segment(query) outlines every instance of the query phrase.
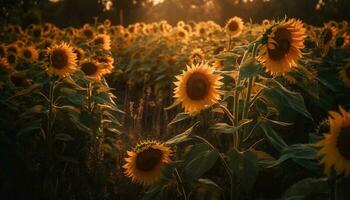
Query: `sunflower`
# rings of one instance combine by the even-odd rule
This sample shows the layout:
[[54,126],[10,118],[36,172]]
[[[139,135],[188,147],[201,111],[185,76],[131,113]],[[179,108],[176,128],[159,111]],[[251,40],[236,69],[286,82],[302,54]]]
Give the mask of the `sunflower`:
[[100,34],[105,34],[106,32],[105,26],[103,25],[99,25],[97,28],[97,32]]
[[17,63],[17,55],[12,53],[9,53],[7,56],[7,61],[11,66],[15,66]]
[[264,19],[262,22],[262,25],[265,26],[269,26],[270,25],[270,21],[268,19]]
[[244,25],[242,19],[238,17],[234,17],[230,19],[229,19],[227,23],[226,24],[225,29],[228,34],[232,37],[236,37],[240,35],[244,27]]
[[3,72],[10,72],[14,69],[9,64],[6,58],[0,58],[0,71]]
[[74,48],[73,52],[76,54],[77,60],[78,61],[82,61],[83,60],[85,55],[85,51],[83,49],[79,48]]
[[100,34],[95,37],[93,41],[95,45],[99,45],[103,48],[102,49],[107,51],[111,49],[111,40],[109,35],[104,34]]
[[180,27],[181,28],[185,26],[185,22],[183,21],[178,21],[177,23],[177,27]]
[[205,55],[203,51],[201,49],[197,48],[195,49],[193,49],[190,54],[189,59],[192,63],[195,59],[202,60],[203,60]]
[[85,75],[91,78],[100,79],[103,75],[104,70],[103,66],[99,63],[93,60],[88,60],[83,62],[82,62],[80,66],[81,71],[84,72]]
[[320,37],[318,43],[321,48],[323,48],[324,52],[323,54],[326,55],[328,52],[329,48],[332,43],[332,42],[335,38],[337,33],[337,29],[335,27],[329,26],[325,26],[327,27],[324,27],[320,35]]
[[114,61],[113,57],[106,55],[108,56],[102,56],[95,59],[101,64],[103,72],[103,74],[107,74],[111,73],[113,69],[113,65]]
[[324,164],[325,168],[325,175],[331,176],[333,168],[337,175],[343,174],[346,176],[350,175],[350,113],[345,111],[342,107],[339,107],[340,112],[329,111],[329,115],[330,131],[324,135],[324,139],[323,139],[316,143],[316,147],[317,146],[321,148],[316,155],[322,157],[321,164]]
[[32,46],[28,47],[26,47],[21,50],[21,53],[22,57],[29,61],[37,61],[39,56],[38,51]]
[[7,56],[6,55],[6,51],[7,53],[6,47],[4,45],[0,44],[0,58],[3,57]]
[[76,55],[73,51],[73,48],[69,45],[65,43],[61,43],[60,45],[55,45],[51,48],[47,48],[47,52],[49,59],[48,73],[51,75],[57,75],[61,77],[64,77],[68,75],[77,69],[76,66],[77,66],[76,61]]
[[188,36],[188,35],[187,31],[182,28],[177,28],[176,32],[176,36],[179,38],[184,40],[185,42],[186,40]]
[[16,43],[15,43],[8,45],[6,49],[6,50],[8,53],[12,53],[17,55],[19,51],[19,49]]
[[81,34],[86,38],[89,39],[93,39],[95,35],[95,33],[89,26],[88,28],[84,28],[81,30]]
[[175,83],[176,87],[174,91],[174,96],[178,102],[181,102],[186,111],[191,114],[201,110],[217,102],[220,98],[220,93],[218,89],[223,83],[219,81],[223,78],[222,77],[213,73],[215,71],[206,63],[200,63],[196,65],[187,66],[187,71],[183,71],[181,75],[176,76],[177,80]]
[[346,87],[350,88],[350,64],[349,64],[339,72],[340,79],[341,79]]
[[304,40],[306,36],[305,30],[301,21],[294,19],[285,20],[267,30],[263,38],[263,45],[260,51],[258,58],[260,62],[264,63],[266,69],[273,74],[281,75],[289,71],[292,67],[296,66],[297,60],[302,57],[301,49],[304,48]]
[[111,26],[111,21],[109,19],[105,19],[103,23],[104,26],[108,28]]
[[131,178],[133,182],[142,184],[146,186],[152,185],[154,183],[160,180],[162,172],[164,165],[171,162],[170,157],[171,153],[172,153],[171,149],[163,144],[156,141],[147,141],[139,143],[132,151],[127,151],[127,156],[125,159],[126,163],[123,167],[125,170],[125,175],[130,178]]
[[334,46],[337,48],[340,48],[345,49],[349,47],[350,43],[350,35],[349,35],[345,32],[344,34],[340,35],[339,36],[335,38],[334,42]]
[[32,35],[34,39],[40,39],[43,33],[41,26],[36,26],[32,31]]

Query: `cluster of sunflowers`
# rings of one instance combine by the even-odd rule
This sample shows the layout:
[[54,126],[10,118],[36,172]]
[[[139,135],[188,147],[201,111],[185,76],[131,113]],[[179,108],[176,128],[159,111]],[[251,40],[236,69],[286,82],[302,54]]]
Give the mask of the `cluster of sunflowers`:
[[[214,22],[179,22],[173,27],[165,21],[150,24],[140,23],[127,26],[114,26],[107,20],[102,23],[87,24],[80,28],[70,28],[61,29],[51,24],[33,25],[22,30],[19,26],[2,27],[0,51],[0,103],[7,109],[0,117],[1,127],[11,122],[12,127],[0,129],[0,133],[7,137],[14,132],[19,139],[31,135],[42,146],[32,145],[37,149],[43,148],[45,153],[36,160],[40,165],[39,170],[55,169],[55,173],[44,173],[46,197],[57,194],[57,190],[65,191],[64,182],[60,185],[57,180],[67,181],[61,173],[63,162],[70,170],[82,169],[86,171],[97,193],[74,194],[82,198],[108,198],[107,192],[124,193],[120,182],[123,173],[134,182],[147,186],[147,191],[141,192],[142,188],[134,188],[138,193],[133,198],[156,199],[269,199],[273,198],[294,199],[303,199],[314,196],[324,199],[342,193],[349,184],[350,166],[350,112],[343,108],[350,108],[349,94],[350,82],[350,34],[347,22],[329,22],[320,27],[308,25],[297,19],[285,19],[277,21],[264,20],[261,25],[245,22],[239,17],[232,17],[223,28]],[[259,191],[265,189],[266,182],[281,186],[270,194]],[[289,132],[299,133],[294,142],[288,142]],[[296,170],[302,171],[303,175],[291,178],[283,174],[293,174]],[[272,171],[276,180],[263,179]],[[329,111],[329,118],[325,120],[328,111],[333,110],[339,106],[339,112]],[[84,167],[79,166],[71,160],[84,163]],[[322,163],[328,179],[323,178]],[[302,188],[306,185],[311,185],[309,192]],[[74,177],[80,183],[83,175]],[[62,199],[71,193],[62,193]],[[15,119],[9,122],[8,115]],[[133,144],[133,150],[126,151]]]

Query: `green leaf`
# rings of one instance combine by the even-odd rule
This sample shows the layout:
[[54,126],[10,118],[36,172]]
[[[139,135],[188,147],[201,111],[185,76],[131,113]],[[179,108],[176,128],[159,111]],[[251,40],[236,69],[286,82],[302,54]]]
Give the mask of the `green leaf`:
[[[323,179],[307,178],[298,182],[293,185],[286,191],[284,195],[284,199],[319,199],[315,197],[318,197],[322,195],[327,196],[328,196],[329,190],[329,186],[327,180],[328,179],[321,178]],[[310,198],[313,197],[315,198]]]
[[187,113],[181,113],[177,114],[175,118],[167,125],[170,126],[171,126],[186,119],[190,118],[190,115]]
[[64,133],[58,133],[60,134],[55,134],[55,139],[57,140],[64,141],[68,142],[66,141],[72,141],[73,139],[74,138],[69,135]]
[[209,179],[204,179],[200,178],[199,180],[198,178],[198,182],[201,184],[204,184],[208,186],[213,187],[221,191],[224,191],[222,188],[213,181]]
[[244,65],[240,68],[240,72],[239,74],[241,79],[247,78],[251,77],[256,76],[264,71],[262,66],[263,65],[255,61],[251,62],[250,62],[243,64]]
[[182,133],[174,136],[174,137],[170,139],[165,142],[166,145],[174,145],[182,142],[187,141],[190,139],[189,137],[193,130],[193,128],[200,122],[198,122],[196,123],[188,129]]
[[250,191],[254,185],[258,174],[259,169],[258,164],[258,159],[253,151],[239,152],[237,150],[233,149],[234,150],[231,150],[227,153],[229,166],[232,171],[233,174],[239,179],[239,183],[242,187],[242,189],[246,192],[250,192]]
[[280,136],[269,126],[262,123],[262,124],[259,125],[262,129],[265,135],[265,136],[271,143],[274,147],[274,148],[280,152],[286,147],[288,146]]
[[186,179],[191,180],[196,180],[206,172],[213,167],[219,156],[217,152],[212,150],[207,150],[205,151],[200,153],[196,155],[196,157],[185,166],[184,170]]
[[350,177],[348,176],[349,177],[344,177],[339,180],[337,186],[337,200],[349,200],[350,198],[350,194],[349,190],[350,186]]
[[278,107],[279,109],[283,109],[285,107],[289,108],[299,113],[312,120],[313,120],[312,116],[311,115],[308,111],[305,105],[303,97],[299,93],[293,92],[287,89],[280,84],[276,81],[271,79],[273,84],[273,86],[262,89],[262,93],[259,98],[263,99],[265,103],[266,103],[270,105],[271,104]]
[[295,162],[303,167],[304,167],[311,170],[319,170],[318,158],[315,156],[318,150],[311,144],[295,144],[284,148],[282,152],[281,153],[280,157],[271,167],[278,165],[289,159],[291,159]]
[[25,134],[36,132],[37,132],[41,129],[41,125],[42,121],[41,119],[37,119],[39,120],[30,121],[24,125],[24,128],[23,128],[18,131],[16,135],[17,137],[21,136]]
[[213,129],[221,133],[231,134],[237,129],[233,126],[229,125],[226,123],[216,123],[216,124],[210,127],[210,129]]

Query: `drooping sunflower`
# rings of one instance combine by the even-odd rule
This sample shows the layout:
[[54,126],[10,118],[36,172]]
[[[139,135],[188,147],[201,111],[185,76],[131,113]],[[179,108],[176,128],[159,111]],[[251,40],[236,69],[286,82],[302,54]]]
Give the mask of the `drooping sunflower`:
[[99,45],[103,48],[102,49],[107,51],[111,49],[111,40],[109,35],[104,34],[100,34],[95,37],[93,41],[95,45]]
[[329,111],[329,117],[330,131],[324,135],[324,139],[323,139],[316,143],[316,147],[317,146],[321,148],[317,154],[317,156],[322,157],[321,164],[324,164],[324,171],[326,175],[331,176],[333,170],[338,176],[343,174],[346,176],[350,175],[350,113],[346,111],[341,107],[339,107],[340,112]]
[[177,80],[175,83],[176,87],[174,90],[174,97],[177,101],[182,103],[182,107],[184,107],[186,111],[192,114],[201,110],[217,102],[220,98],[220,93],[218,90],[223,83],[219,81],[223,78],[219,75],[214,74],[214,69],[208,66],[208,64],[203,62],[196,65],[187,66],[187,71],[183,71],[181,75],[176,76]]
[[318,42],[318,46],[320,46],[321,47],[323,51],[322,55],[324,56],[328,54],[329,49],[336,36],[337,32],[337,29],[334,27],[329,25],[324,27],[320,35]]
[[51,75],[57,75],[61,77],[64,77],[75,71],[77,68],[76,59],[77,59],[76,55],[73,51],[73,49],[70,45],[65,43],[61,43],[60,45],[53,45],[53,47],[47,49],[47,53],[49,60],[48,69],[48,73]]
[[341,70],[339,72],[339,76],[340,78],[343,82],[346,87],[350,88],[350,64],[349,64]]
[[305,31],[303,27],[303,23],[299,20],[293,19],[288,19],[290,20],[285,20],[267,30],[263,37],[263,45],[259,53],[258,60],[263,63],[267,71],[270,71],[272,74],[281,75],[289,71],[292,67],[296,66],[297,61],[303,56],[301,51],[304,47],[304,40],[306,36]]
[[87,28],[83,28],[81,31],[81,35],[86,38],[89,39],[93,39],[95,35],[95,32],[91,29],[93,28],[88,27]]
[[133,182],[142,184],[146,186],[151,185],[159,180],[160,180],[162,172],[164,165],[171,162],[170,157],[172,152],[170,148],[159,142],[155,141],[146,141],[140,143],[131,151],[127,151],[127,156],[125,159],[126,163],[123,167],[125,170],[125,175],[130,178],[131,178]]
[[83,71],[85,75],[91,78],[100,79],[103,75],[104,70],[103,66],[99,63],[93,60],[88,60],[81,63],[80,66],[81,71]]
[[230,19],[229,19],[225,26],[225,29],[228,35],[230,35],[232,37],[236,37],[240,35],[244,27],[244,24],[242,19],[238,17],[234,17]]
[[111,21],[109,19],[105,19],[103,23],[104,26],[108,28],[111,26]]
[[21,53],[22,57],[29,61],[37,61],[39,56],[39,54],[35,47],[31,46],[27,47],[26,47],[21,50]]
[[101,56],[95,59],[101,64],[103,72],[101,73],[105,74],[108,74],[112,72],[113,68],[114,58],[108,55],[106,56]]

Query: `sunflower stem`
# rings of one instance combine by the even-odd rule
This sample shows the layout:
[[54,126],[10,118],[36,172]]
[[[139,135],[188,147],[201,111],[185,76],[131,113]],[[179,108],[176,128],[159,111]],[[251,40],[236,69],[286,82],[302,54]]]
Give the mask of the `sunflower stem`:
[[224,168],[226,172],[229,177],[230,181],[230,200],[233,200],[234,198],[235,188],[236,188],[234,183],[234,179],[229,166],[225,159],[217,149],[208,141],[202,137],[201,137],[197,135],[193,135],[194,138],[199,140],[205,143],[214,151],[218,154],[220,159],[222,162]]
[[88,105],[88,109],[91,114],[92,110],[92,84],[90,81],[87,86],[87,95]]
[[187,197],[183,183],[183,182],[179,173],[176,167],[174,170],[174,174],[175,174],[178,186],[181,188],[181,192],[184,200],[185,200],[189,199]]

